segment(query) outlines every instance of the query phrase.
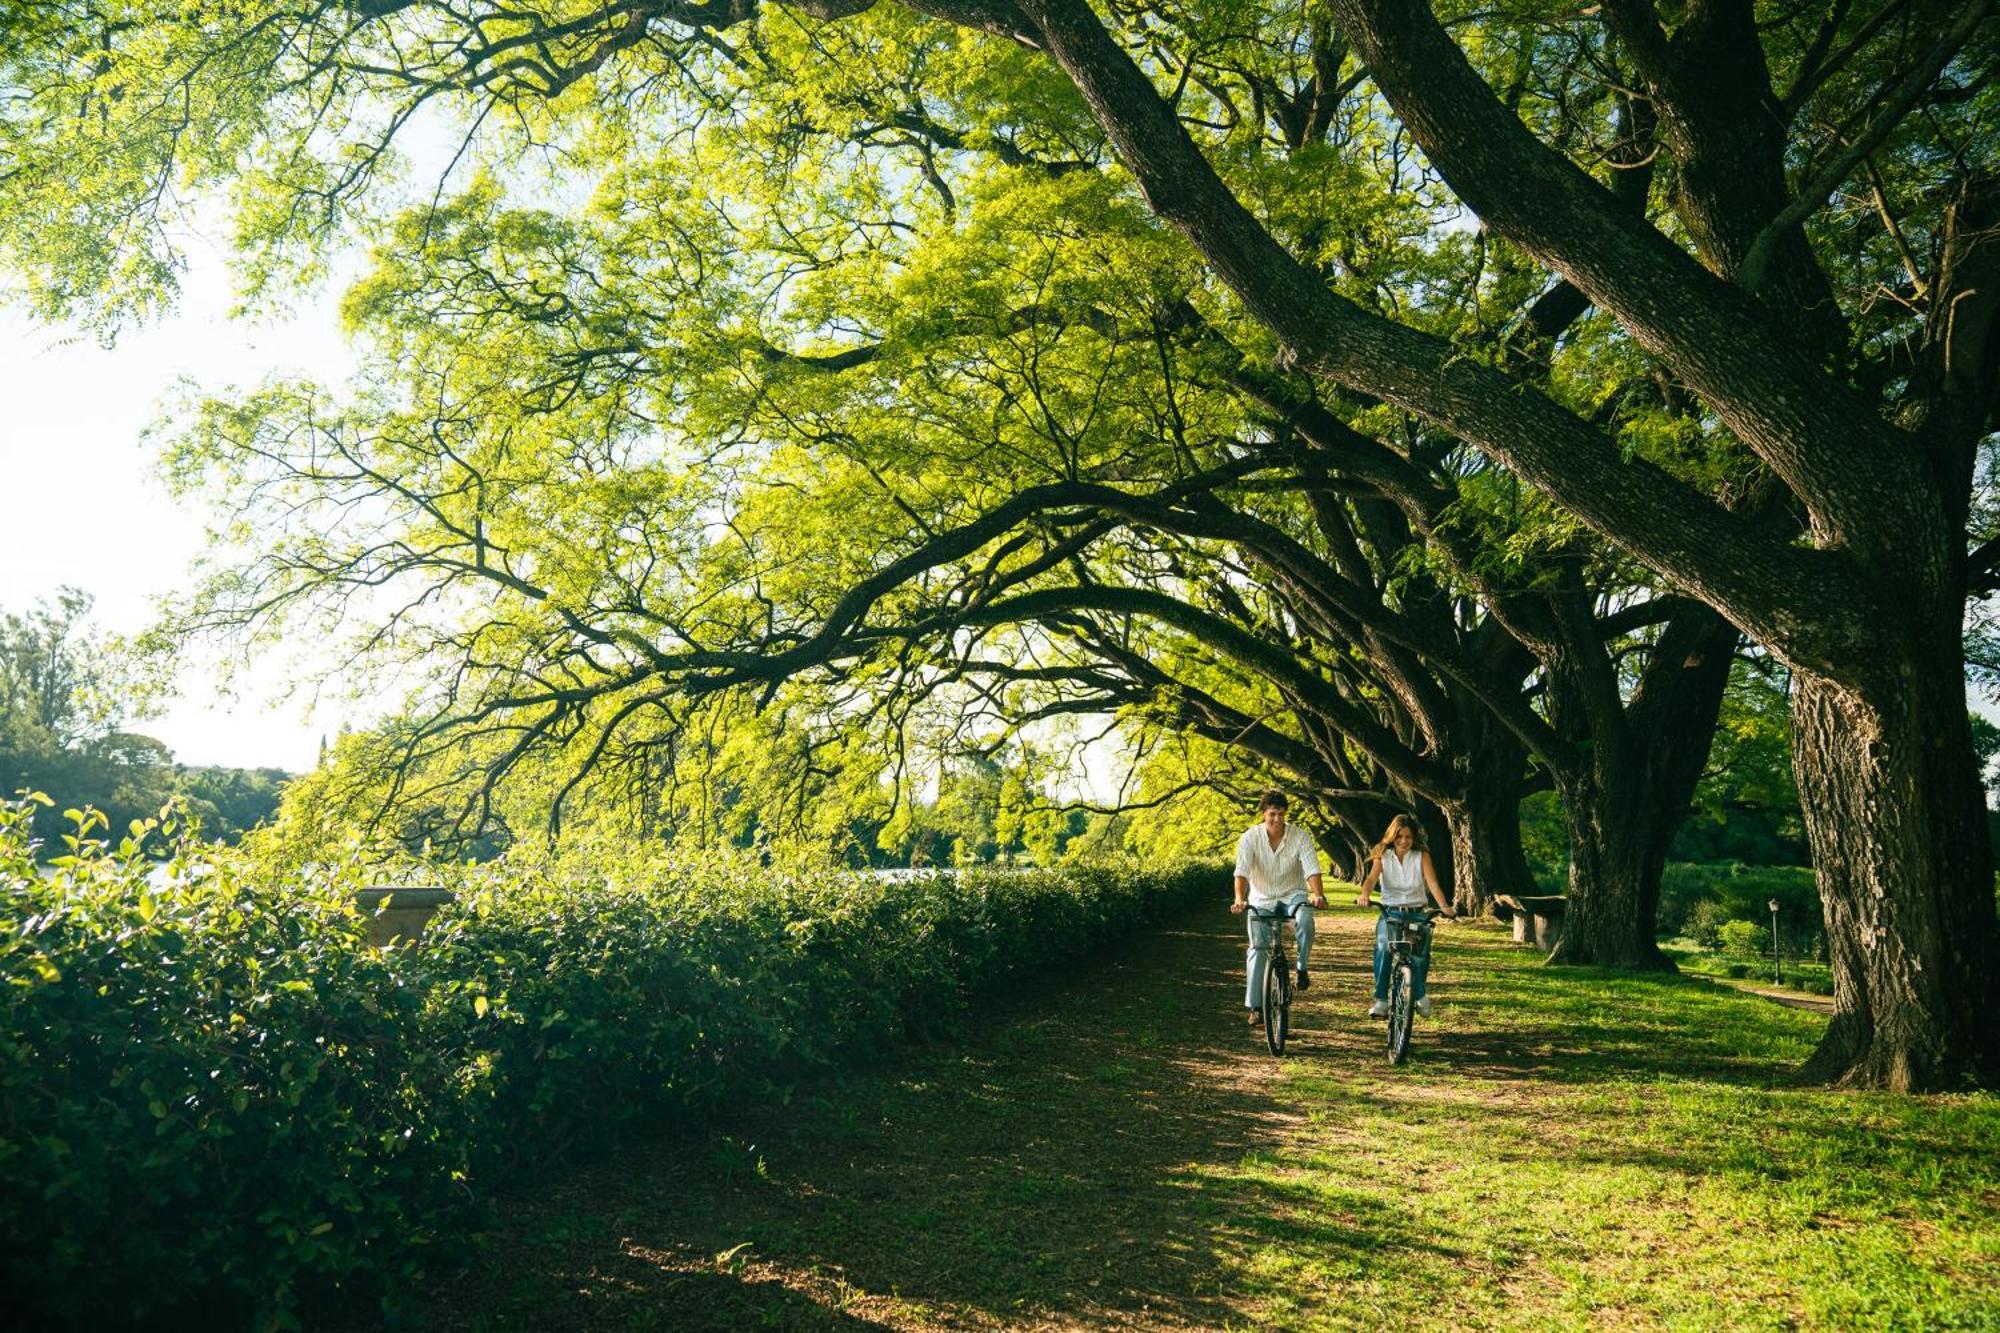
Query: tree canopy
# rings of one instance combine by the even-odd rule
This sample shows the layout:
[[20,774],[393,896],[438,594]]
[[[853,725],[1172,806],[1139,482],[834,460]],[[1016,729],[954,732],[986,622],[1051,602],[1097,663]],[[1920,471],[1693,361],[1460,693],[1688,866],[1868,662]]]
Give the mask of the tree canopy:
[[2000,301],[1991,7],[1923,0],[1811,5],[1615,0],[1584,10],[1388,1],[1091,9],[1077,0],[755,3],[78,4],[11,20],[0,237],[44,311],[115,321],[171,298],[180,218],[226,192],[249,299],[274,301],[359,239],[373,260],[344,307],[366,357],[357,384],[280,383],[188,409],[171,466],[189,492],[212,491],[247,539],[179,613],[184,629],[356,630],[355,654],[424,675],[391,742],[399,790],[457,786],[471,833],[509,772],[551,773],[547,806],[668,755],[737,697],[797,708],[832,745],[896,735],[917,703],[1006,727],[1115,708],[1257,754],[1328,801],[1431,801],[1475,862],[1471,794],[1553,783],[1570,824],[1579,957],[1646,963],[1646,887],[1699,775],[1738,632],[1787,664],[1796,679],[1795,758],[1841,986],[1822,1073],[1923,1087],[1993,1067],[1992,1038],[1967,1025],[1992,1001],[1996,926],[1964,680],[1963,617],[2000,558],[1983,533]]

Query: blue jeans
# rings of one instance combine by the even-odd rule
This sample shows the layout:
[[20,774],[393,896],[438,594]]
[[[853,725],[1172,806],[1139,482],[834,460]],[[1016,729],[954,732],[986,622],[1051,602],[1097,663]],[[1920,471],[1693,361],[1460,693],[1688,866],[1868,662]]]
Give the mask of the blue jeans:
[[1391,961],[1392,917],[1398,930],[1406,922],[1420,923],[1422,927],[1422,943],[1412,950],[1413,1000],[1424,998],[1426,991],[1432,926],[1424,917],[1422,908],[1384,908],[1379,915],[1375,938],[1374,961],[1374,1000],[1387,1001]]
[[[1254,1009],[1260,1006],[1265,976],[1280,923],[1275,920],[1260,918],[1245,911],[1249,943],[1247,958],[1246,1008]],[[1297,948],[1296,968],[1305,971],[1314,934],[1314,909],[1307,904],[1308,895],[1300,891],[1281,901],[1295,910],[1292,923]]]

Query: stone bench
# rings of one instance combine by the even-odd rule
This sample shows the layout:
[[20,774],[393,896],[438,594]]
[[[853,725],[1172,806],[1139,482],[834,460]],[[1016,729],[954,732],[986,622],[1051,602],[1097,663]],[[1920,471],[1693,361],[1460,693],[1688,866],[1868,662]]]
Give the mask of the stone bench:
[[400,943],[406,948],[415,942],[433,915],[446,904],[455,900],[455,894],[441,887],[370,886],[356,891],[353,897],[355,908],[367,918],[366,937],[369,944],[378,948]]
[[1528,895],[1518,896],[1501,894],[1492,899],[1494,915],[1500,920],[1512,923],[1515,942],[1534,945],[1545,953],[1553,949],[1560,938],[1566,899],[1560,895]]

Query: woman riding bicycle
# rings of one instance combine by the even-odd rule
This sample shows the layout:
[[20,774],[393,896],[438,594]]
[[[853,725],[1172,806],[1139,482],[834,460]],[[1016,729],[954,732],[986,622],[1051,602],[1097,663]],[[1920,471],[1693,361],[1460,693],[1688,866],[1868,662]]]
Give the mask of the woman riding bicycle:
[[[1443,916],[1456,916],[1440,888],[1418,823],[1410,814],[1400,813],[1393,818],[1384,836],[1371,853],[1372,863],[1360,887],[1358,902],[1364,908],[1371,905],[1371,893],[1380,881],[1383,911],[1377,922],[1374,953],[1374,997],[1368,1016],[1377,1018],[1387,1016],[1392,917],[1398,926],[1424,908],[1426,888]],[[1430,1009],[1426,988],[1429,953],[1427,946],[1413,958],[1413,988],[1418,1012],[1428,1018]]]

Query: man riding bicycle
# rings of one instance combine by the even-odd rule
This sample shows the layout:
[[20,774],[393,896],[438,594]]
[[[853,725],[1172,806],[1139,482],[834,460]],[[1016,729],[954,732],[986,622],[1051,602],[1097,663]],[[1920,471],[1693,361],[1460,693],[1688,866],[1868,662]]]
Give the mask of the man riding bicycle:
[[1313,841],[1302,827],[1288,825],[1288,800],[1280,791],[1265,791],[1258,804],[1260,822],[1244,832],[1237,845],[1232,912],[1240,914],[1253,907],[1249,920],[1245,1003],[1253,1029],[1261,1022],[1259,1002],[1278,924],[1276,916],[1265,916],[1283,906],[1290,911],[1297,951],[1296,985],[1301,991],[1309,987],[1308,957],[1313,937],[1315,908],[1326,907],[1321,872]]
[[[1371,893],[1380,882],[1383,910],[1377,924],[1374,955],[1374,997],[1368,1016],[1377,1018],[1387,1016],[1392,927],[1421,918],[1427,888],[1442,915],[1450,917],[1457,915],[1440,889],[1418,822],[1409,814],[1397,814],[1372,853],[1372,863],[1361,885],[1357,902],[1364,908],[1371,906]],[[1425,923],[1426,945],[1413,956],[1412,985],[1417,1012],[1427,1018],[1431,1011],[1426,989],[1429,954],[1427,920]]]

